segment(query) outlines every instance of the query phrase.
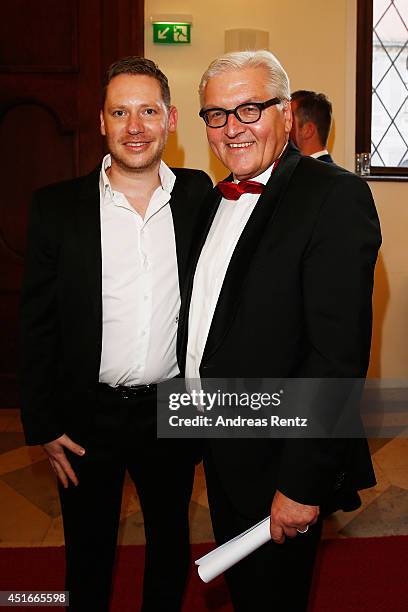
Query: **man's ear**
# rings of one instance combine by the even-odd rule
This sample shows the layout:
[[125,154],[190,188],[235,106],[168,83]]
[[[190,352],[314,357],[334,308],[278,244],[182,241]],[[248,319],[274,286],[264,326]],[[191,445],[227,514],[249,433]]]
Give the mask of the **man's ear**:
[[106,135],[104,120],[103,112],[101,109],[100,111],[100,131],[103,136],[107,136]]
[[168,131],[171,132],[175,132],[176,130],[178,118],[178,112],[175,106],[171,106],[169,110],[168,119]]
[[316,127],[314,123],[310,121],[305,123],[302,127],[302,133],[303,139],[307,139],[308,140],[314,137],[316,133]]
[[284,106],[283,110],[284,116],[284,123],[285,131],[288,135],[289,134],[291,130],[293,121],[294,121],[293,114],[290,103],[288,102],[283,102]]

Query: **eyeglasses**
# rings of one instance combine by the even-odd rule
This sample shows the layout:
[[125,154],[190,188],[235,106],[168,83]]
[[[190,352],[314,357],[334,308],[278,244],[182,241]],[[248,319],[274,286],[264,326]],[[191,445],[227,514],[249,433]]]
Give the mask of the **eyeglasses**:
[[241,123],[248,124],[254,123],[260,119],[263,110],[269,107],[280,103],[281,99],[276,97],[261,103],[262,102],[254,102],[242,104],[233,109],[228,110],[221,108],[200,109],[199,115],[205,121],[206,125],[212,128],[219,128],[224,127],[227,123],[229,114],[233,114]]

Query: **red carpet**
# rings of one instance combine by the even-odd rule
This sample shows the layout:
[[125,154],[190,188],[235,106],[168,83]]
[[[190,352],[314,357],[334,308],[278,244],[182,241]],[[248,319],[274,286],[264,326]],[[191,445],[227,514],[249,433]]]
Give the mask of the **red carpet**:
[[[321,544],[310,612],[408,612],[408,536],[376,538],[357,538],[326,540]],[[63,571],[64,565],[62,548],[22,548],[10,549],[0,548],[0,590],[61,590],[63,586]],[[140,594],[143,560],[143,546],[121,546],[119,550],[117,569],[114,582],[114,592],[112,612],[136,612]],[[187,592],[184,612],[232,612],[222,577],[207,585],[203,584],[193,569]],[[192,546],[194,559],[206,552],[213,546],[206,544]],[[18,610],[32,610],[33,608],[19,606]],[[48,610],[62,610],[49,607]]]

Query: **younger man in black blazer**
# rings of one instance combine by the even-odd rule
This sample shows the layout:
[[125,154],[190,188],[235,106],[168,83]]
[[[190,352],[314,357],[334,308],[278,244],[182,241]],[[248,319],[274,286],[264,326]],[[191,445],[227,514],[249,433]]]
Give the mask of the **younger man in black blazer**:
[[184,283],[194,227],[211,182],[205,173],[192,170],[171,170],[160,160],[168,134],[176,129],[177,111],[171,103],[167,78],[151,60],[131,56],[113,64],[108,71],[104,105],[101,114],[101,131],[106,137],[110,154],[103,159],[102,166],[88,176],[44,188],[35,194],[31,214],[21,312],[22,328],[22,417],[28,444],[42,444],[59,479],[66,547],[66,587],[70,594],[70,610],[108,612],[112,571],[120,513],[123,480],[126,468],[136,485],[145,521],[146,545],[143,612],[179,612],[189,563],[188,510],[194,471],[194,448],[178,440],[156,440],[156,384],[178,375],[176,339],[181,289]]

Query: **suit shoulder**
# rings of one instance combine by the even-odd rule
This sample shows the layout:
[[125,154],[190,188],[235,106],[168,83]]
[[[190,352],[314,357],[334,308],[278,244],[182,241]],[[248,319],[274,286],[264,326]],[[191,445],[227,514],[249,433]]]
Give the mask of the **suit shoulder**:
[[211,179],[208,174],[201,170],[196,169],[184,168],[170,168],[174,173],[179,181],[188,186],[207,186],[208,188],[212,188],[213,184]]
[[342,175],[349,175],[356,176],[344,168],[334,163],[330,163],[324,162],[318,159],[313,158],[309,156],[302,156],[298,165],[299,169],[301,169],[306,172],[310,173],[315,176],[328,177],[334,177]]
[[334,163],[330,164],[303,155],[297,167],[297,178],[300,182],[305,181],[308,185],[308,189],[312,191],[314,187],[330,190],[333,188],[354,189],[362,193],[371,193],[367,183],[361,177]]
[[75,178],[57,182],[41,187],[34,191],[33,199],[37,201],[49,202],[55,202],[78,197],[82,190],[92,186],[94,187],[98,185],[99,174],[100,168],[98,167],[89,174]]
[[318,223],[326,227],[335,226],[339,232],[341,227],[348,228],[344,231],[351,232],[350,228],[359,227],[360,229],[369,226],[376,234],[380,242],[380,229],[378,216],[372,194],[367,182],[357,175],[337,165],[320,162],[311,158],[304,158],[304,166],[307,170],[305,180],[301,181],[303,188],[301,192],[305,193],[308,203],[316,212]]

